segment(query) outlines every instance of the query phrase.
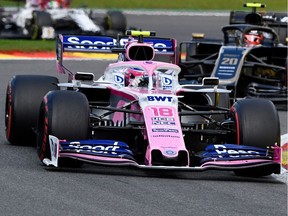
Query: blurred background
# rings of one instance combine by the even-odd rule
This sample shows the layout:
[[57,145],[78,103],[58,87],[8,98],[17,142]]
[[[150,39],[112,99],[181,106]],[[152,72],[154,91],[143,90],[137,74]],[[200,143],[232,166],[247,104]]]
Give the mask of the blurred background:
[[[111,0],[107,1],[103,0],[98,1],[92,0],[72,0],[71,7],[78,7],[101,8],[110,9],[114,8],[129,9],[135,9],[133,8],[142,9],[166,9],[189,10],[234,10],[242,8],[243,3],[250,2],[244,0],[205,0],[201,1],[191,0],[183,0],[179,1],[171,0],[143,0],[139,1],[135,0]],[[287,12],[287,0],[259,0],[260,3],[266,4],[266,9],[270,11],[278,11]],[[0,0],[0,7],[7,6],[23,6],[26,0]],[[256,1],[251,1],[252,2]]]

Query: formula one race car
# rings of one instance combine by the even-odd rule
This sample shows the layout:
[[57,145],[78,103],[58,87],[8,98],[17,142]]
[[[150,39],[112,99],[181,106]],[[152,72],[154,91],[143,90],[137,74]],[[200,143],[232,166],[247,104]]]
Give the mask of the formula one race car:
[[261,98],[265,98],[271,100],[277,105],[279,109],[287,109],[287,47],[280,43],[276,32],[271,28],[261,26],[246,24],[225,25],[222,29],[224,36],[224,40],[207,39],[202,35],[194,35],[191,41],[180,43],[180,52],[179,65],[181,69],[179,76],[180,83],[188,83],[201,81],[202,78],[207,76],[218,77],[220,81],[220,85],[232,90],[230,96],[233,101],[246,97]]
[[120,11],[112,10],[107,12],[105,16],[101,18],[91,11],[80,9],[54,8],[50,8],[43,10],[36,7],[30,7],[28,8],[23,8],[19,10],[11,10],[3,8],[0,12],[0,38],[47,39],[55,39],[57,34],[61,33],[64,34],[74,34],[78,35],[82,34],[89,35],[107,35],[116,36],[118,33],[125,34],[126,28],[126,16]]
[[[272,101],[261,99],[244,99],[237,102],[230,108],[228,95],[229,91],[218,87],[218,78],[204,78],[201,84],[178,85],[179,65],[153,60],[156,55],[167,56],[175,60],[176,40],[152,37],[150,32],[131,31],[129,36],[115,38],[106,36],[81,36],[59,35],[57,42],[57,60],[58,72],[68,74],[68,83],[59,83],[57,78],[48,76],[22,75],[15,75],[8,85],[6,103],[6,135],[10,143],[18,145],[30,143],[37,139],[37,151],[41,162],[45,165],[54,167],[72,165],[79,165],[83,162],[115,166],[131,166],[143,169],[154,169],[199,171],[214,169],[234,171],[238,175],[261,176],[280,173],[281,154],[279,118]],[[63,52],[75,52],[86,52],[119,53],[118,62],[109,64],[101,77],[95,80],[93,73],[83,72],[74,73],[63,66]]]
[[274,29],[277,34],[278,34],[280,43],[287,44],[288,40],[287,33],[287,29],[288,19],[287,12],[272,12],[258,11],[257,13],[257,8],[265,8],[266,6],[265,4],[257,3],[246,3],[242,6],[252,8],[252,12],[244,11],[231,11],[230,13],[229,24],[248,24],[264,26],[269,27]]

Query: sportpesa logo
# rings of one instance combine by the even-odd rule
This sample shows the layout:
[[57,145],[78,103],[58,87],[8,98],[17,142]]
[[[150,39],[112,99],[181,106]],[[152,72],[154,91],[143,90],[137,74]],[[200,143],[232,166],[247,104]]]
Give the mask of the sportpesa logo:
[[90,145],[88,144],[82,145],[78,142],[70,142],[69,148],[71,149],[75,149],[75,151],[79,153],[82,152],[88,152],[102,154],[110,154],[114,155],[118,154],[116,150],[120,148],[118,145],[118,142],[114,142],[113,145],[106,145],[108,146],[100,145]]
[[[111,38],[107,37],[94,37],[96,38],[90,37],[79,37],[74,36],[66,38],[68,43],[69,43],[68,48],[85,49],[107,50],[109,50],[113,47],[114,47],[116,43],[116,39]],[[89,45],[93,45],[94,46],[89,46]],[[78,46],[81,45],[83,46]],[[95,40],[96,39],[98,40]],[[76,46],[73,46],[74,45]]]
[[[116,39],[112,38],[113,37],[97,36],[88,37],[86,36],[73,36],[65,37],[64,35],[64,44],[66,48],[71,49],[84,49],[101,50],[105,51],[106,50],[110,50],[114,47],[116,47],[116,43],[117,43]],[[168,40],[155,39],[151,40],[150,38],[149,43],[151,43],[155,49],[155,51],[163,52],[167,52],[166,48],[171,47],[170,41]],[[122,38],[120,41],[120,45],[123,46],[128,42],[128,38]]]

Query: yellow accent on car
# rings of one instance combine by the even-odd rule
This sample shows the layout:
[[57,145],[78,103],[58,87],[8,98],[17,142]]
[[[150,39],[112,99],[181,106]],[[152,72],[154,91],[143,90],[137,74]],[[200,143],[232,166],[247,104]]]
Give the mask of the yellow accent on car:
[[146,36],[154,36],[157,34],[153,31],[144,31],[132,30],[128,30],[127,32],[126,30],[126,35],[137,36],[141,36],[139,35]]
[[203,33],[192,33],[192,38],[204,38],[205,34]]
[[247,7],[252,8],[250,7],[255,8],[264,8],[267,6],[265,4],[259,3],[247,3],[243,5],[245,6],[243,7]]

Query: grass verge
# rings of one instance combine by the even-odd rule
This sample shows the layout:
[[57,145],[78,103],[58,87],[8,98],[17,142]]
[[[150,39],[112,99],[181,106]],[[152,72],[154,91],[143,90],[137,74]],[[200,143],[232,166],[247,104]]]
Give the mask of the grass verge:
[[49,51],[55,51],[56,44],[55,40],[34,40],[36,41],[28,40],[23,40],[5,39],[1,39],[0,42],[0,51],[19,50],[26,52]]
[[[71,7],[81,7],[85,6],[91,8],[100,8],[109,9],[113,8],[122,9],[166,9],[189,10],[242,10],[243,3],[248,2],[256,2],[253,0],[219,0],[205,0],[201,1],[191,0],[183,0],[179,1],[171,0],[143,0],[139,1],[133,0],[111,0],[107,1],[89,0],[72,0]],[[266,10],[271,11],[280,11],[287,12],[287,0],[259,0],[258,2],[266,4]],[[1,0],[0,7],[9,6],[16,6],[20,5],[23,6],[25,1],[21,0]]]
[[[73,0],[71,7],[81,7],[86,6],[90,8],[117,9],[135,9],[139,10],[146,9],[166,10],[170,9],[183,10],[224,10],[228,11],[233,10],[244,10],[242,7],[244,0],[206,0],[202,1],[188,0],[174,1],[176,0],[140,0],[142,1],[120,0],[99,1],[91,0]],[[0,40],[0,51],[18,50],[29,51],[33,52],[36,51],[55,51],[55,41],[49,41],[41,40],[37,41],[23,40]],[[266,11],[287,11],[287,0],[263,0],[261,1],[257,1],[266,4]],[[9,0],[1,0],[0,7],[9,6],[23,6],[25,1]],[[249,11],[251,9],[245,9]]]

